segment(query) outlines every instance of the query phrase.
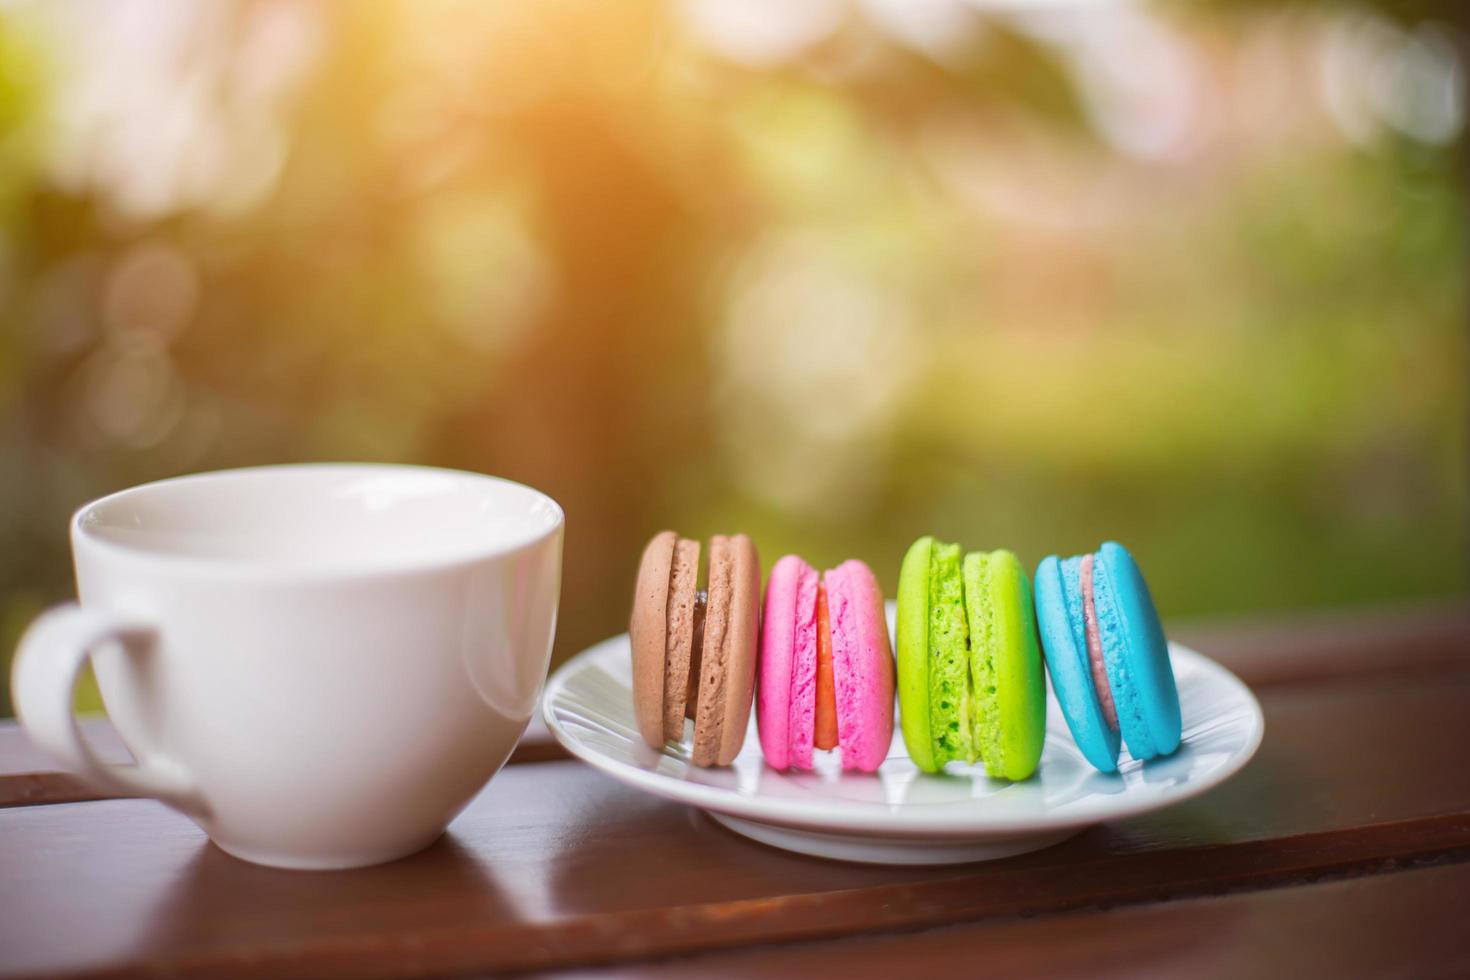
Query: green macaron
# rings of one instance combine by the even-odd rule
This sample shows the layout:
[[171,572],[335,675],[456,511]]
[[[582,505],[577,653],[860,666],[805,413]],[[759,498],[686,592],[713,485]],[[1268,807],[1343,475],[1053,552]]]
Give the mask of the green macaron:
[[899,579],[896,635],[900,724],[910,757],[921,770],[939,773],[949,761],[983,762],[988,776],[1013,780],[1029,778],[1039,763],[1045,734],[1045,686],[1029,581],[1016,556],[1008,551],[972,552],[962,557],[959,545],[939,543],[927,535],[914,543],[904,558]]

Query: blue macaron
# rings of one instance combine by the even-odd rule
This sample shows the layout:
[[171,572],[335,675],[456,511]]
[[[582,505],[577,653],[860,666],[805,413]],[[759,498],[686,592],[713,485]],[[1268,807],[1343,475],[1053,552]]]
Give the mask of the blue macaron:
[[1180,703],[1164,634],[1146,583],[1131,554],[1120,544],[1108,541],[1094,554],[1061,559],[1051,555],[1042,561],[1035,575],[1035,594],[1040,638],[1052,685],[1067,723],[1081,751],[1091,764],[1103,772],[1116,771],[1120,748],[1124,742],[1133,758],[1145,760],[1174,752],[1181,737]]

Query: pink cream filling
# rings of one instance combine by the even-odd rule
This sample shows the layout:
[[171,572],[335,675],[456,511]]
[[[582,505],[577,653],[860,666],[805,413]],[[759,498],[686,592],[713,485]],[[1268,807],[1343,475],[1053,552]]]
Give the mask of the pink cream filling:
[[1094,595],[1094,555],[1089,554],[1082,558],[1079,569],[1087,652],[1095,690],[1108,725],[1114,732],[1120,728],[1115,706],[1106,672]]

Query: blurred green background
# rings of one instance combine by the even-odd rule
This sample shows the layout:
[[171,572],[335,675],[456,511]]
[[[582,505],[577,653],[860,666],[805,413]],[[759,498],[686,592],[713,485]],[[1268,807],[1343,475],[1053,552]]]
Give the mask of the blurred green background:
[[41,1],[0,4],[0,658],[37,611],[72,594],[65,520],[87,499],[142,481],[198,470],[297,460],[404,460],[484,471],[531,483],[561,500],[569,517],[558,659],[624,627],[637,554],[655,530],[751,532],[766,563],[793,549],[820,566],[860,556],[892,590],[903,548],[922,532],[1038,559],[1119,538],[1141,558],[1165,617],[1245,614],[1463,595],[1467,582],[1466,34],[1455,9],[1323,5],[977,4],[951,0],[746,0],[298,3]]

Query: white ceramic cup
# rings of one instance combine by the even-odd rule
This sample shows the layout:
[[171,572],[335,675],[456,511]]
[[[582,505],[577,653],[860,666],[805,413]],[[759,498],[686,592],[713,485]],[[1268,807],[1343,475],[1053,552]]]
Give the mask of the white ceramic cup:
[[[429,845],[504,763],[532,714],[546,674],[558,603],[564,514],[552,498],[522,485],[483,475],[407,466],[329,464],[267,467],[188,476],[127,489],[81,508],[70,528],[80,601],[41,615],[21,640],[11,680],[16,711],[33,738],[92,785],[111,793],[159,798],[194,819],[222,849],[251,862],[302,869],[348,868],[391,860]],[[71,709],[76,676],[90,657],[108,713],[138,764],[112,766],[98,760],[81,736]]]

